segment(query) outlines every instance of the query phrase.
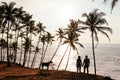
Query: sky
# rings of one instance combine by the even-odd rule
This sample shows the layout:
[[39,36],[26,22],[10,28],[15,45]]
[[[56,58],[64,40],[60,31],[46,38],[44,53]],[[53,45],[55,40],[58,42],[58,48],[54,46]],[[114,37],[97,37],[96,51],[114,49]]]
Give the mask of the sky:
[[[109,40],[103,35],[99,35],[100,37],[100,43],[109,43],[113,43],[120,44],[120,2],[118,2],[118,3],[113,10],[111,14],[111,11],[110,2],[109,2],[105,4],[102,2],[105,0],[94,0],[94,2],[91,1],[93,0],[0,0],[0,4],[2,2],[9,2],[13,1],[15,2],[17,7],[19,7],[23,6],[23,9],[33,15],[33,20],[35,20],[37,22],[42,22],[45,27],[46,25],[46,29],[50,32],[54,34],[55,34],[55,31],[62,27],[63,28],[67,27],[68,24],[70,19],[78,20],[79,19],[83,19],[83,17],[81,15],[86,12],[87,13],[88,13],[95,9],[99,9],[100,12],[102,12],[106,13],[106,17],[105,17],[109,25],[107,26],[111,28],[112,28],[113,32],[112,36],[110,33],[109,35],[111,39],[111,41],[109,42]],[[80,39],[81,43],[88,43],[92,42],[89,40],[91,39],[90,36],[89,31],[86,31],[83,35],[82,33]],[[112,0],[107,0],[110,1]]]

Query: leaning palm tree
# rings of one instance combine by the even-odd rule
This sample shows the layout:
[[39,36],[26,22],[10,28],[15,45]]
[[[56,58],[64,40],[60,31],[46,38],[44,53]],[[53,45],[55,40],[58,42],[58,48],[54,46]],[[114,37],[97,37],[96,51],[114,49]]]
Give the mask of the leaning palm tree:
[[46,35],[45,34],[40,37],[40,41],[42,42],[42,49],[40,62],[39,67],[40,69],[42,61],[43,60],[44,50],[46,38]]
[[62,57],[58,66],[57,69],[58,70],[62,61],[62,60],[64,57],[69,47],[70,47],[68,56],[67,63],[65,69],[66,71],[67,68],[70,56],[71,48],[74,50],[76,50],[79,55],[76,45],[75,47],[75,44],[79,44],[82,48],[84,46],[82,44],[77,42],[79,40],[78,37],[80,36],[80,32],[83,33],[81,30],[82,29],[78,27],[78,21],[72,20],[70,20],[70,25],[67,26],[69,27],[64,29],[65,31],[66,36],[64,36],[65,40],[64,40],[63,44],[68,44],[68,45],[64,54],[63,53],[63,57]]
[[[42,35],[45,31],[46,33],[45,28],[47,27],[43,26],[43,24],[39,22],[40,23],[37,23],[36,27],[35,31],[36,29],[36,34],[38,34],[38,39],[37,44],[34,55],[31,66],[31,68],[34,68],[36,59],[37,57],[37,55],[40,49],[39,48],[39,44],[42,37]],[[43,41],[43,43],[44,43],[44,42]]]
[[60,39],[59,43],[51,59],[51,61],[52,61],[57,52],[57,51],[59,48],[61,44],[65,34],[64,33],[63,29],[61,28],[59,28],[58,31],[55,32],[57,32],[56,35],[57,36],[59,37],[56,39]]
[[87,19],[84,21],[80,21],[82,20],[78,21],[83,24],[84,26],[85,24],[84,29],[89,29],[91,33],[92,41],[92,49],[94,62],[94,66],[95,76],[96,74],[96,63],[95,54],[94,47],[95,49],[94,44],[95,40],[94,42],[95,39],[98,43],[99,41],[98,36],[98,32],[101,32],[103,34],[110,40],[109,36],[108,35],[105,31],[107,31],[111,33],[112,33],[112,29],[108,27],[105,27],[104,24],[107,24],[108,26],[108,24],[105,18],[104,19],[105,13],[103,12],[98,12],[98,9],[95,9],[95,10],[89,13],[90,14],[84,13],[81,15]]
[[47,44],[45,50],[43,54],[43,57],[42,62],[44,60],[48,46],[50,44],[51,45],[54,40],[53,38],[55,37],[53,36],[48,32],[47,32],[46,36],[46,40],[45,40]]
[[[63,44],[69,44],[70,47],[68,56],[67,63],[65,69],[66,71],[68,64],[69,60],[71,51],[71,47],[74,51],[75,50],[78,52],[78,50],[75,44],[79,44],[80,46],[84,48],[82,44],[77,41],[79,41],[78,36],[79,38],[79,34],[74,33],[76,32],[71,32],[71,31],[67,33],[68,37],[65,38],[65,40]],[[78,54],[79,54],[80,53],[78,53]]]

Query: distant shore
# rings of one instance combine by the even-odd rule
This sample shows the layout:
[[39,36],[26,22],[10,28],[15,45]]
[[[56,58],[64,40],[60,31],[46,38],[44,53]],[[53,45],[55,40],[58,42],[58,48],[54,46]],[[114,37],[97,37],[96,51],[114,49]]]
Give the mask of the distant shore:
[[[32,69],[28,68],[22,67],[18,64],[16,64],[10,63],[12,64],[11,67],[7,67],[5,62],[0,62],[0,80],[110,80],[108,79],[104,79],[106,78],[103,76],[97,75],[97,77],[96,77],[92,74],[86,74],[84,75],[83,73],[79,74],[75,73],[76,72],[65,71],[49,70]],[[110,77],[105,77],[107,78],[108,78]]]

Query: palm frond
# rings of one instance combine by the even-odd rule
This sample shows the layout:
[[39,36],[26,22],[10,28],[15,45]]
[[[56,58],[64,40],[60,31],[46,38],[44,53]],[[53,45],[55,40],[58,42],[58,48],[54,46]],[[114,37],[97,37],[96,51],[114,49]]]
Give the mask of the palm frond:
[[112,29],[108,27],[105,27],[101,26],[103,27],[98,27],[98,29],[107,31],[111,33],[112,34],[113,33]]
[[101,30],[99,30],[100,32],[106,36],[109,40],[110,42],[110,38],[107,33]]
[[112,0],[111,5],[111,12],[115,6],[119,0]]

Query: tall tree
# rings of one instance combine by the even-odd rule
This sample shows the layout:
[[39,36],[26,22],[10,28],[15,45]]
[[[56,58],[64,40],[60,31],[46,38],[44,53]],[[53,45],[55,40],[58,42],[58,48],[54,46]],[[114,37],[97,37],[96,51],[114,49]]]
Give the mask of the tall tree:
[[41,67],[42,59],[43,61],[44,49],[45,44],[46,36],[45,34],[41,36],[40,40],[42,43],[42,48],[41,57],[40,61],[39,68]]
[[42,35],[45,31],[46,33],[45,28],[47,27],[43,26],[44,25],[40,22],[38,23],[37,23],[36,27],[35,31],[36,29],[36,34],[38,34],[38,39],[37,44],[34,55],[31,66],[31,68],[34,68],[36,59],[37,57],[37,55],[40,49],[39,50],[39,45],[41,38]]
[[96,63],[95,54],[94,47],[95,49],[94,44],[95,40],[94,42],[95,39],[98,43],[99,41],[98,36],[98,32],[101,32],[103,34],[110,40],[109,36],[108,35],[105,31],[107,31],[111,33],[112,33],[112,29],[108,27],[105,27],[104,24],[107,24],[108,26],[108,24],[105,18],[104,19],[105,13],[103,12],[98,12],[98,9],[96,9],[94,10],[88,14],[86,13],[84,13],[81,15],[87,19],[84,21],[80,21],[82,20],[78,21],[83,24],[84,26],[85,24],[84,29],[89,29],[91,33],[92,41],[92,49],[94,62],[94,66],[95,76],[96,74]]
[[[65,28],[66,31],[65,32],[66,36],[64,37],[65,39],[63,42],[63,44],[68,44],[68,46],[63,56],[65,56],[66,53],[68,49],[68,47],[70,47],[68,56],[67,63],[65,69],[66,70],[68,65],[71,51],[71,47],[74,51],[75,49],[77,52],[78,54],[78,52],[77,48],[75,44],[79,44],[82,48],[84,46],[82,44],[77,41],[79,41],[78,37],[80,36],[80,32],[82,32],[80,28],[78,26],[78,21],[72,20],[70,20],[70,25],[69,23],[68,28]],[[59,63],[58,68],[56,69],[58,69],[61,63]],[[63,60],[63,57],[62,58]],[[61,62],[61,61],[60,60],[60,62]]]
[[47,40],[45,40],[47,44],[45,50],[43,54],[43,56],[42,63],[45,57],[46,52],[49,44],[51,45],[54,40],[53,38],[55,37],[53,36],[48,32],[47,31],[46,39]]
[[24,55],[23,62],[22,66],[25,66],[27,59],[27,54],[29,50],[31,45],[31,41],[30,38],[24,38],[25,40],[23,44],[24,48]]
[[3,24],[6,26],[3,26],[7,28],[7,66],[12,66],[10,65],[9,54],[9,47],[8,44],[9,46],[9,42],[8,38],[9,32],[11,28],[15,22],[15,17],[16,19],[15,15],[17,14],[17,8],[14,7],[15,3],[14,2],[10,2],[8,5],[6,2],[2,2],[2,5],[4,9],[3,16],[4,14],[4,20]]
[[[32,34],[36,35],[34,31],[35,31],[35,22],[34,21],[31,21],[30,25],[31,24],[29,28],[30,36],[29,38],[31,39],[31,42],[30,42],[32,46],[32,35],[34,35]],[[31,56],[31,52],[32,48],[31,50],[32,47],[31,45],[30,48],[29,55],[27,67],[29,67],[29,64]]]
[[59,37],[56,39],[60,39],[59,43],[51,59],[51,61],[52,61],[56,54],[58,49],[59,49],[59,48],[61,44],[65,34],[64,33],[63,29],[61,28],[59,28],[58,31],[55,32],[57,32],[56,35],[57,36]]
[[15,55],[14,59],[14,63],[16,63],[17,53],[17,51],[18,47],[17,49],[18,42],[18,38],[20,34],[20,32],[23,27],[21,27],[21,23],[24,15],[25,15],[25,11],[23,11],[23,7],[19,7],[21,8],[17,8],[16,21],[16,23],[14,27],[13,26],[13,30],[15,33],[15,41],[14,41],[16,44],[16,49],[15,47],[16,50],[14,52],[14,57]]

